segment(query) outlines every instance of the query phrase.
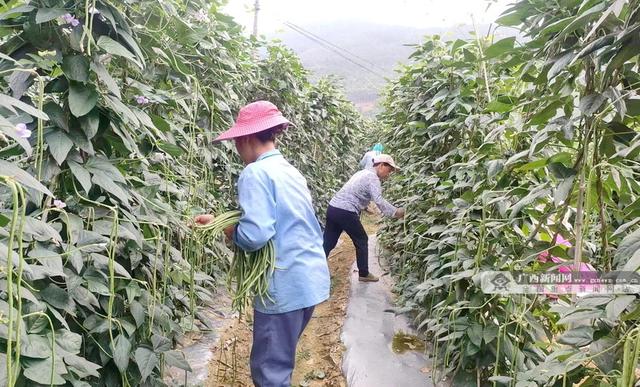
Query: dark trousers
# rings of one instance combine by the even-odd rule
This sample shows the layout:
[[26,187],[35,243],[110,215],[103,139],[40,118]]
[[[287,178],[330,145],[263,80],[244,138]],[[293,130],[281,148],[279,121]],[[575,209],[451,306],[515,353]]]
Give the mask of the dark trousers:
[[254,310],[253,344],[250,357],[250,365],[252,378],[256,387],[291,387],[291,376],[294,368],[297,343],[303,331],[307,325],[314,311],[314,306],[279,314],[266,314]]
[[345,231],[352,240],[355,247],[356,253],[357,266],[359,271],[359,276],[363,277],[368,275],[368,237],[357,213],[329,206],[327,210],[326,222],[323,245],[326,256],[328,257],[330,252],[335,247],[342,232]]

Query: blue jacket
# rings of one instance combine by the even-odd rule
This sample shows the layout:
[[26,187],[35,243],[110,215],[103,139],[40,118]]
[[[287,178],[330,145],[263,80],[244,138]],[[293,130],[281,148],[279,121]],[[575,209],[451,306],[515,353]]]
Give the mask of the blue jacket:
[[296,168],[287,162],[278,150],[272,150],[263,154],[254,162],[246,166],[240,176],[238,183],[239,204],[243,212],[233,237],[235,243],[246,251],[254,251],[263,247],[270,239],[274,240],[276,255],[276,268],[270,282],[269,293],[274,302],[255,298],[253,307],[260,312],[270,314],[283,313],[316,305],[329,298],[330,278],[329,271],[322,244],[323,239],[321,229],[313,209],[311,197],[305,179]]

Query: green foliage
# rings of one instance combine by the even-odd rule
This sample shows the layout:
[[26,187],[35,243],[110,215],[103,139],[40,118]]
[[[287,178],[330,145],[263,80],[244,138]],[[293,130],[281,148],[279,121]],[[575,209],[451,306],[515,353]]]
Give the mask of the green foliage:
[[[242,167],[232,153],[233,145],[211,146],[211,140],[230,125],[239,107],[260,97],[275,101],[298,126],[284,137],[283,150],[307,177],[317,205],[337,187],[345,172],[356,166],[353,145],[359,140],[353,135],[365,123],[330,81],[311,86],[298,60],[289,51],[242,37],[239,26],[217,10],[221,4],[202,1],[156,1],[118,2],[103,0],[72,3],[57,0],[11,1],[0,6],[0,73],[0,113],[2,178],[0,224],[0,343],[3,352],[0,376],[3,385],[62,384],[78,386],[161,385],[165,365],[189,369],[183,355],[173,349],[174,339],[186,330],[199,329],[200,307],[214,300],[221,273],[228,265],[221,243],[209,248],[199,244],[188,225],[193,215],[204,212],[219,213],[234,206],[234,180]],[[33,133],[28,139],[20,136],[16,125],[23,124]],[[270,56],[262,61],[254,55],[260,47],[269,49]],[[325,156],[314,159],[309,150]],[[197,17],[202,8],[208,19]]]
[[[385,133],[387,145],[405,169],[392,183],[390,197],[408,207],[405,225],[387,224],[381,234],[403,301],[417,323],[435,342],[435,377],[454,373],[459,385],[476,384],[476,377],[504,385],[633,385],[637,344],[624,338],[637,327],[639,301],[628,295],[586,296],[573,301],[564,295],[557,302],[544,296],[519,295],[510,297],[485,294],[480,289],[480,273],[495,270],[548,270],[558,265],[538,262],[538,254],[547,251],[556,256],[590,262],[597,270],[637,270],[636,254],[638,205],[637,164],[638,112],[634,109],[639,82],[637,31],[640,26],[639,1],[566,1],[561,4],[534,0],[520,0],[498,22],[519,27],[529,40],[523,44],[506,39],[493,43],[485,41],[443,43],[438,37],[427,39],[412,55],[414,62],[403,68],[399,80],[389,86],[382,120],[389,126]],[[561,235],[575,246],[567,251],[550,242]]]

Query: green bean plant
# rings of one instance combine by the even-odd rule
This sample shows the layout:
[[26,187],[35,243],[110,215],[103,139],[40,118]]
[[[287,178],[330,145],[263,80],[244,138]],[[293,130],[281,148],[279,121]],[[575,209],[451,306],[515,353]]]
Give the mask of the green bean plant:
[[[219,10],[223,2],[198,0],[185,2],[176,0],[123,2],[108,0],[13,0],[0,3],[0,177],[4,185],[0,189],[0,374],[1,385],[146,386],[162,385],[166,366],[191,369],[184,356],[175,346],[176,338],[190,330],[209,329],[202,309],[214,305],[229,265],[222,242],[202,243],[191,226],[193,216],[200,213],[220,213],[235,207],[235,181],[242,167],[230,144],[212,145],[214,137],[231,125],[239,107],[260,97],[277,101],[285,112],[295,114],[297,127],[281,144],[289,157],[313,183],[314,196],[336,188],[356,157],[350,147],[364,122],[331,81],[310,85],[297,59],[286,49],[243,36],[241,27]],[[319,171],[307,152],[299,153],[300,140],[336,157],[340,169]],[[254,53],[262,46],[287,58],[276,73],[269,73],[275,57],[257,58]],[[290,85],[297,85],[295,97],[279,100]]]
[[[397,290],[405,307],[433,343],[435,364],[433,378],[452,377],[455,385],[534,385],[633,386],[636,382],[635,338],[640,306],[634,294],[608,294],[548,297],[544,294],[503,296],[483,293],[479,283],[482,272],[500,270],[557,270],[558,264],[540,259],[545,253],[564,260],[575,269],[583,261],[602,272],[614,270],[633,272],[638,270],[637,200],[640,187],[636,183],[638,148],[638,53],[639,3],[635,1],[566,0],[555,2],[518,0],[496,21],[500,28],[515,28],[521,36],[493,40],[491,35],[467,41],[442,42],[438,37],[429,38],[413,52],[411,63],[401,68],[399,79],[389,85],[382,120],[386,127],[383,133],[393,153],[406,168],[389,185],[391,197],[407,206],[407,218],[403,225],[386,224],[380,235],[393,272],[398,278]],[[570,248],[557,242],[560,237],[568,241]]]

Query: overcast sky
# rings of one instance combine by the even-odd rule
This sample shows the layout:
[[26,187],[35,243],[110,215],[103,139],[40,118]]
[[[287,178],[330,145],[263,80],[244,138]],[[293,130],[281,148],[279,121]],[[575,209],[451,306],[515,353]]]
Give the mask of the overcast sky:
[[[423,28],[453,26],[472,23],[472,14],[478,24],[492,23],[514,0],[353,0],[260,0],[260,8],[258,25],[259,33],[270,33],[281,29],[284,20],[300,25],[322,24],[337,21],[365,21],[375,23]],[[222,9],[250,31],[253,25],[253,6],[256,0],[229,0],[229,4]]]

